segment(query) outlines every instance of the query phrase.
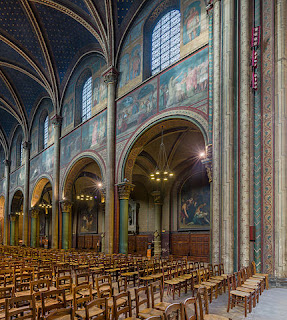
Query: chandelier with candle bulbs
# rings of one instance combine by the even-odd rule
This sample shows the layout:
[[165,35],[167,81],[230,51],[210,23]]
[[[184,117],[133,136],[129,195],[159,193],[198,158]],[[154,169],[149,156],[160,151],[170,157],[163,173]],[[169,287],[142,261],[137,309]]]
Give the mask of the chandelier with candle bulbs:
[[155,169],[151,174],[150,172],[150,179],[158,183],[162,182],[166,182],[174,176],[173,172],[170,170],[167,158],[165,146],[163,140],[163,128],[162,126],[161,138],[161,142],[159,150],[158,158]]

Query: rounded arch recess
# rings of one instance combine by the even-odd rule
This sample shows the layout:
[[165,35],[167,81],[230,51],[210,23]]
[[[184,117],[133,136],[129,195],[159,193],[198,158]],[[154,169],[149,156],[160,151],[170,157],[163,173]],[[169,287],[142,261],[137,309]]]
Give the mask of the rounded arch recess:
[[42,194],[42,192],[47,183],[51,182],[50,183],[52,184],[51,180],[46,176],[43,176],[39,177],[35,184],[33,188],[33,190],[31,198],[31,208],[33,208],[37,203],[40,199]]
[[100,176],[102,180],[103,184],[104,184],[104,179],[105,165],[102,158],[100,156],[93,153],[83,153],[77,157],[73,159],[73,160],[70,164],[66,170],[61,184],[62,196],[62,200],[71,200],[72,198],[72,188],[75,180],[82,168],[94,161],[97,165],[99,169]]
[[[161,114],[153,118],[148,121],[143,125],[136,130],[122,150],[118,165],[118,170],[117,174],[118,182],[123,181],[124,177],[125,178],[131,181],[132,171],[136,157],[142,150],[145,139],[146,140],[155,132],[162,126],[162,122],[169,120],[185,120],[190,122],[198,128],[202,135],[204,139],[205,145],[207,145],[208,139],[208,121],[202,116],[196,112],[187,110],[177,110],[174,112],[169,112],[164,115]],[[150,133],[145,138],[145,134],[149,131]]]

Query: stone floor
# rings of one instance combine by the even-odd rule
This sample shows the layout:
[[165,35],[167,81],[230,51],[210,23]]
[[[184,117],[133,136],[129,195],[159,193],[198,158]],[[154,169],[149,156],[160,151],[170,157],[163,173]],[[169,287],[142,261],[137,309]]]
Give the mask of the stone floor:
[[[228,317],[234,320],[239,320],[243,319],[250,320],[287,320],[287,289],[283,288],[270,288],[269,290],[265,290],[259,298],[259,302],[254,309],[253,307],[251,314],[250,312],[245,319],[244,314],[244,309],[241,307],[236,307],[231,310],[227,314],[227,308],[228,294],[226,293],[220,296],[209,305],[210,313],[216,314]],[[178,297],[173,301],[171,297],[167,297],[163,300],[170,302],[178,302],[183,301],[191,295],[189,294],[183,294],[179,299]]]

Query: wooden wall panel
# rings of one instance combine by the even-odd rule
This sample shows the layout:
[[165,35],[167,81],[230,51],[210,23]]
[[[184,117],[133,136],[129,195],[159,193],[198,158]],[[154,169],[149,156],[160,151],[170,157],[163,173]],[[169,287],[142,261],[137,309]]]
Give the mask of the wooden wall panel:
[[148,235],[129,235],[128,238],[128,253],[133,254],[137,254],[141,255],[146,256],[148,243]]
[[78,248],[82,249],[83,248],[85,247],[85,236],[79,235],[78,238]]
[[85,248],[88,249],[92,248],[93,242],[93,235],[85,235]]

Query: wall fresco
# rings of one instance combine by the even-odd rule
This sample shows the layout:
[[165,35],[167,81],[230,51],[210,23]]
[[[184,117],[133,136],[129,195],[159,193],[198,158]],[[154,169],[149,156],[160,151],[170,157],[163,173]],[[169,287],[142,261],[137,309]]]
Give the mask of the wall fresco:
[[81,150],[81,128],[78,128],[78,129],[74,131],[65,137],[61,140],[61,148],[60,165],[63,166],[69,163]]
[[157,103],[157,78],[144,85],[132,93],[121,100],[117,105],[117,134],[127,133],[150,117],[156,113]]
[[19,186],[23,186],[24,185],[25,171],[25,166],[23,166],[21,167],[12,173],[10,175],[10,190],[12,190]]
[[184,45],[193,40],[200,35],[201,10],[201,6],[200,1],[196,1],[187,6],[183,13],[183,43]]
[[103,112],[103,113],[90,120],[82,126],[82,150],[94,149],[106,143],[106,129],[107,131],[106,124],[107,120],[106,119],[106,111]]
[[160,77],[159,104],[159,109],[162,110],[168,108],[182,106],[189,106],[208,97],[208,49],[205,48],[176,66],[164,73]]
[[51,174],[53,170],[54,162],[54,146],[51,146],[30,161],[30,181],[37,179],[40,175],[44,173]]

